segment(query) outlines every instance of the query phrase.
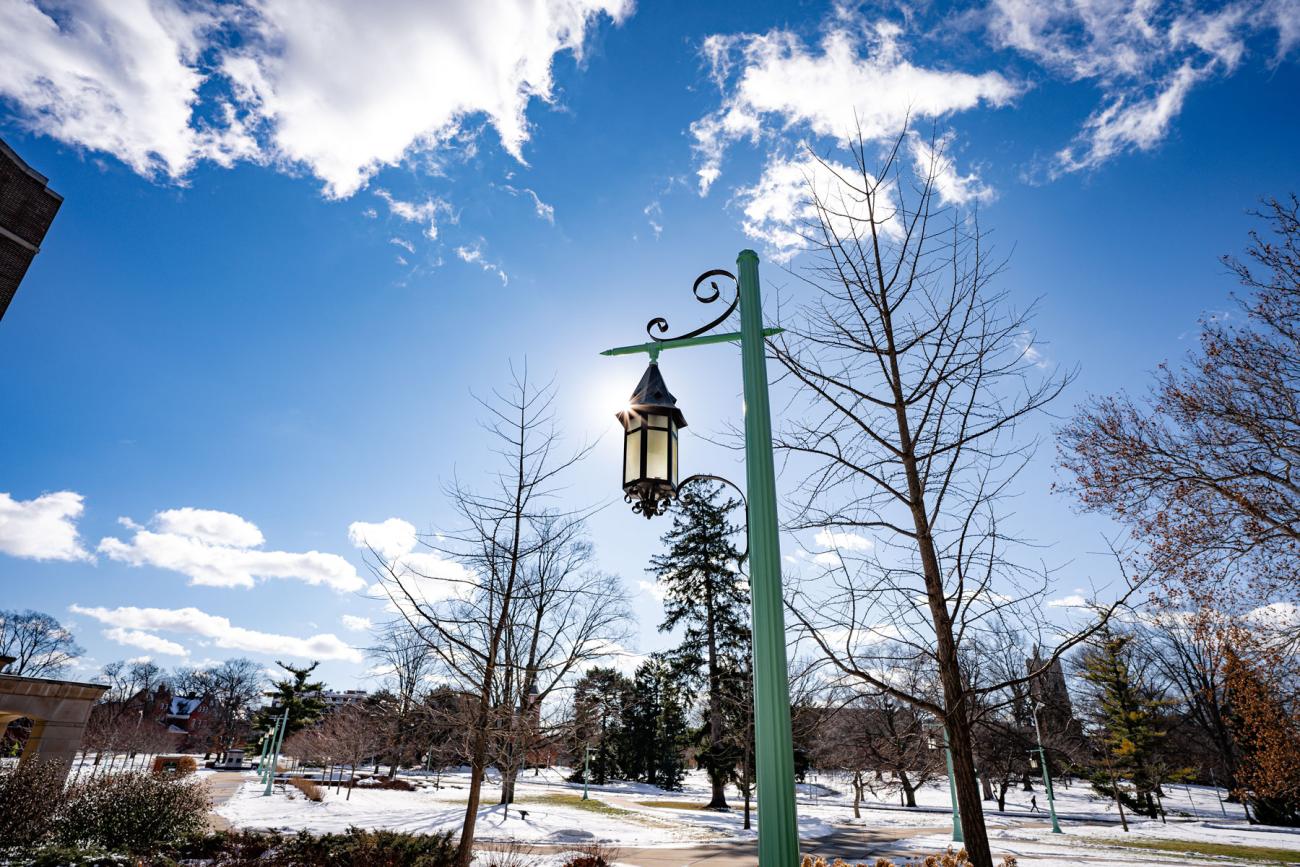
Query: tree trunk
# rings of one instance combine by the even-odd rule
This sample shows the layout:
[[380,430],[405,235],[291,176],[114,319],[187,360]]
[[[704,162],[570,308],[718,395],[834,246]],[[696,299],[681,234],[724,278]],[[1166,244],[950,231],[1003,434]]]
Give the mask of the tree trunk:
[[999,784],[996,800],[997,800],[998,811],[1005,811],[1005,797],[1008,787],[1004,781]]
[[904,806],[911,807],[917,807],[915,796],[916,787],[911,784],[906,772],[900,771],[898,775],[902,792],[905,800]]
[[[995,796],[989,774],[986,773],[980,777],[981,786],[984,800],[989,801],[997,800]],[[1001,803],[999,800],[999,809],[1002,809]]]
[[[721,749],[723,734],[722,728],[723,720],[721,686],[717,663],[717,644],[714,620],[714,602],[711,596],[706,603],[707,618],[706,623],[708,643],[709,712],[710,750],[715,760]],[[725,795],[725,777],[712,762],[709,771],[712,788],[712,797],[706,809],[729,809]]]
[[860,805],[862,800],[863,788],[863,783],[860,771],[856,771],[853,778],[854,797],[853,804],[854,818],[861,818],[861,814]]

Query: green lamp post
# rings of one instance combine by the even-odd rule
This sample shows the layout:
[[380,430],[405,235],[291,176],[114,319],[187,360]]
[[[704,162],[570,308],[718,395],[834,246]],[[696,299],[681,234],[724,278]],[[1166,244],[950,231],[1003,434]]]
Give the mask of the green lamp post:
[[590,774],[589,770],[592,747],[586,746],[584,750],[583,790],[582,800],[589,800],[589,780]]
[[[623,490],[634,511],[650,518],[664,513],[681,488],[698,479],[727,480],[714,476],[693,476],[678,482],[678,432],[686,423],[657,366],[662,350],[740,341],[745,406],[748,548],[752,602],[753,661],[759,848],[759,867],[796,867],[799,857],[782,588],[770,410],[764,338],[782,330],[763,327],[757,253],[747,249],[738,255],[736,276],[720,268],[697,277],[692,290],[701,303],[714,303],[722,296],[715,278],[731,279],[737,287],[736,297],[724,312],[709,324],[676,338],[663,338],[669,323],[658,317],[646,325],[652,342],[606,350],[603,355],[647,354],[650,362],[626,409],[617,414],[624,428]],[[739,308],[741,332],[708,334]]]
[[1041,702],[1035,701],[1033,705],[1032,712],[1037,743],[1037,751],[1041,767],[1050,813],[1052,833],[1058,834],[1063,833],[1060,827],[1054,807],[1054,792],[1046,755],[1043,745],[1038,717],[1039,712],[1043,706]]

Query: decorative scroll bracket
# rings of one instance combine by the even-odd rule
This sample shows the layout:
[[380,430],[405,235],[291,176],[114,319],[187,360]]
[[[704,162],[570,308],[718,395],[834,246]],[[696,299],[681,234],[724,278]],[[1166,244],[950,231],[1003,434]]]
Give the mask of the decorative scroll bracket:
[[[736,309],[739,303],[739,288],[736,276],[725,269],[715,269],[705,272],[696,278],[691,290],[697,300],[705,304],[710,304],[719,300],[722,293],[714,277],[724,277],[730,279],[736,289],[736,293],[726,310],[719,316],[707,324],[688,333],[674,337],[664,337],[669,328],[669,322],[663,317],[655,317],[647,323],[646,330],[652,341],[661,342],[690,339],[705,334],[723,323]],[[708,290],[700,291],[707,280]]]

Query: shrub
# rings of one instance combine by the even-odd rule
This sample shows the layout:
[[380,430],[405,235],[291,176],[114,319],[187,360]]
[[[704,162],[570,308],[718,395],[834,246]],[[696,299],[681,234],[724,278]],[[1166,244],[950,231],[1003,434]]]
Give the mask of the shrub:
[[152,764],[152,774],[176,778],[193,774],[197,769],[197,762],[192,756],[156,756]]
[[302,792],[307,799],[314,802],[319,802],[323,800],[324,794],[321,788],[314,782],[308,779],[301,777],[293,777],[288,780],[290,785]]
[[56,818],[54,831],[57,842],[72,845],[97,845],[112,851],[144,854],[179,842],[204,830],[210,802],[203,786],[196,782],[181,782],[141,772],[131,771],[79,783],[68,790],[66,801]]
[[[305,831],[286,839],[256,862],[260,865],[273,865],[277,867],[299,867],[303,865],[366,865],[370,867],[449,867],[454,863],[456,850],[449,834],[421,835],[387,831],[369,831],[353,827],[344,834],[331,834],[315,837]],[[239,863],[218,860],[218,864]]]
[[347,783],[348,787],[384,790],[415,791],[417,787],[408,781],[397,778],[391,779],[376,777],[363,777]]
[[65,769],[61,763],[41,759],[39,755],[12,768],[0,769],[0,840],[7,845],[24,846],[37,843],[49,834],[56,813],[64,800]]
[[563,867],[611,867],[618,859],[618,851],[602,843],[595,842],[575,847],[575,851],[580,854],[564,863]]

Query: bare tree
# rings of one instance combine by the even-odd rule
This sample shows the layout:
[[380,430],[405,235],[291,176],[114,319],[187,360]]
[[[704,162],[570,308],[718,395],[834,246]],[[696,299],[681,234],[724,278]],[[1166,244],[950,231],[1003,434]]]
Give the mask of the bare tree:
[[[849,774],[854,790],[854,816],[859,817],[864,792],[898,792],[901,806],[917,807],[915,792],[942,775],[944,768],[942,754],[936,750],[936,721],[932,716],[891,695],[867,688],[860,682],[829,690],[827,697],[827,721],[821,728],[821,759]],[[916,659],[901,677],[905,677],[908,690],[921,694],[934,694],[934,677]]]
[[56,677],[62,674],[75,659],[85,652],[73,639],[72,635],[56,619],[45,613],[28,610],[23,612],[13,611],[0,611],[0,655],[15,658],[6,668],[6,673],[17,676],[38,677]]
[[1202,324],[1200,344],[1180,367],[1161,366],[1145,399],[1121,394],[1093,399],[1061,433],[1061,461],[1074,476],[1074,488],[1086,508],[1110,514],[1131,527],[1153,567],[1174,593],[1183,592],[1220,611],[1300,598],[1300,200],[1294,194],[1287,200],[1268,200],[1260,216],[1270,231],[1252,233],[1247,262],[1224,258],[1251,295],[1237,299],[1237,315],[1207,317]]
[[[458,517],[458,526],[423,540],[430,552],[447,562],[436,574],[404,560],[386,560],[372,551],[372,563],[388,596],[411,627],[436,654],[440,676],[476,698],[469,731],[470,785],[457,862],[462,867],[470,863],[485,771],[501,731],[512,732],[511,717],[518,713],[517,697],[527,694],[529,659],[536,668],[541,657],[523,651],[519,629],[544,593],[538,591],[539,557],[577,536],[586,511],[559,511],[554,502],[564,473],[591,451],[588,446],[563,454],[552,414],[553,386],[530,383],[527,371],[516,372],[511,389],[481,402],[489,417],[484,427],[502,464],[485,485],[471,485],[458,476],[446,491]],[[538,643],[554,642],[556,655],[546,669],[557,681],[583,661],[611,652],[600,630],[550,629]],[[571,614],[590,611],[596,597],[595,587],[573,594]]]
[[420,694],[434,670],[436,657],[431,647],[403,618],[384,625],[377,631],[375,644],[368,653],[382,667],[382,676],[392,696],[382,720],[389,733],[390,778],[394,777],[399,766],[413,759],[421,747],[415,737],[421,713],[419,703]]
[[[873,171],[864,141],[854,145],[851,169],[823,159],[811,183],[810,262],[802,275],[813,296],[796,323],[770,345],[799,392],[777,445],[800,478],[788,527],[817,530],[831,562],[824,574],[795,586],[787,603],[795,620],[838,673],[935,716],[947,727],[953,750],[956,788],[971,862],[982,867],[992,864],[972,756],[972,703],[979,693],[998,689],[998,683],[972,687],[962,671],[961,646],[977,636],[994,641],[989,624],[1010,616],[1032,628],[1047,628],[1040,615],[1049,576],[1022,563],[1029,558],[1008,529],[1004,502],[1012,479],[1033,453],[1035,440],[1018,435],[1018,424],[1043,409],[1071,378],[1041,369],[1028,314],[1013,310],[1005,293],[993,288],[1003,263],[992,257],[976,217],[943,205],[937,186],[946,165],[940,141],[920,141],[905,131]],[[910,690],[899,675],[915,659],[926,660],[937,676],[937,698]],[[1054,656],[1083,638],[1062,635]]]
[[542,708],[557,691],[570,685],[575,674],[586,664],[608,656],[612,647],[627,638],[630,615],[620,579],[592,568],[592,546],[585,536],[585,521],[547,512],[539,520],[537,537],[539,544],[524,573],[511,628],[507,632],[502,654],[505,662],[497,703],[503,710],[499,762],[502,772],[501,804],[512,803],[516,780],[528,753],[542,735]]
[[321,751],[347,764],[349,771],[349,784],[346,799],[349,800],[356,781],[356,769],[364,761],[384,751],[387,739],[385,729],[373,708],[362,702],[352,702],[330,713],[318,726],[320,739],[323,743]]

